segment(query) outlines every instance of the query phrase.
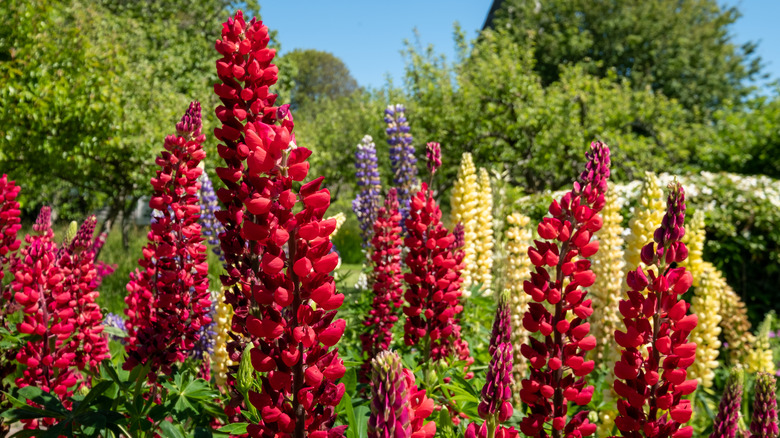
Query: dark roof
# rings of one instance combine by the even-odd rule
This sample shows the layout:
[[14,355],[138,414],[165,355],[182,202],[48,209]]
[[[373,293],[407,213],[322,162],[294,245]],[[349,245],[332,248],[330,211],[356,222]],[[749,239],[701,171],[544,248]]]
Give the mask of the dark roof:
[[503,0],[493,0],[492,4],[487,16],[483,25],[482,30],[493,27],[493,21],[495,17],[495,14],[502,5]]

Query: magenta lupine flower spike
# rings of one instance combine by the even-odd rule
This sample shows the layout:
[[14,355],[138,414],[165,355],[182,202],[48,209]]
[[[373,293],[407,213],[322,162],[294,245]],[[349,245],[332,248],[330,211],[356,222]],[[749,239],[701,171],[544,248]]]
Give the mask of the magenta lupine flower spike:
[[361,380],[368,383],[371,366],[371,361],[380,351],[388,349],[392,341],[392,329],[398,318],[394,309],[401,306],[402,302],[401,235],[400,216],[395,188],[391,188],[374,224],[374,229],[372,241],[373,288],[374,296],[371,309],[363,322],[365,328],[361,338],[364,355],[364,363],[361,369]]
[[739,369],[732,370],[720,401],[718,412],[713,425],[713,431],[708,438],[736,438],[738,431],[738,423],[740,412],[743,393],[743,372]]
[[368,423],[368,438],[434,438],[436,427],[434,420],[424,424],[425,419],[432,414],[434,407],[434,401],[426,397],[425,390],[418,390],[413,373],[402,366],[400,358],[397,353],[389,351],[381,351],[371,362],[371,411]]
[[[259,381],[260,391],[248,390],[246,399],[259,413],[259,423],[249,425],[247,431],[251,437],[286,436],[320,438],[336,438],[344,434],[346,426],[335,427],[336,409],[345,391],[344,383],[335,383],[347,371],[335,347],[345,330],[346,322],[335,317],[345,295],[337,293],[332,273],[339,261],[329,237],[336,228],[336,219],[322,219],[330,205],[330,191],[322,187],[323,177],[298,185],[308,176],[311,151],[295,143],[293,118],[288,105],[273,107],[277,96],[268,90],[277,80],[278,69],[272,62],[276,51],[267,47],[270,39],[268,28],[254,18],[247,22],[240,10],[225,22],[216,48],[222,57],[217,61],[218,83],[214,88],[222,103],[215,111],[222,125],[214,131],[219,142],[218,151],[225,165],[215,170],[225,186],[216,193],[225,208],[215,214],[226,229],[220,236],[227,274],[222,277],[226,303],[233,307],[232,338],[227,347],[232,361],[247,363],[247,358],[241,356],[245,348],[249,349],[249,363]],[[231,417],[238,413],[239,399],[235,397],[226,410]],[[227,385],[235,387],[235,378],[230,376]]]
[[[16,251],[20,247],[21,242],[17,237],[17,233],[21,229],[20,208],[19,204],[16,200],[21,187],[16,186],[14,181],[8,181],[8,177],[4,174],[0,179],[0,282],[4,276],[4,269],[8,263],[10,254]],[[8,301],[11,296],[0,287],[0,291],[3,299]],[[3,309],[0,314],[7,310]]]
[[585,169],[571,191],[551,203],[549,210],[551,217],[545,217],[538,227],[538,233],[542,240],[536,242],[528,251],[529,257],[536,269],[531,275],[531,280],[524,283],[524,291],[533,298],[523,318],[523,326],[532,333],[540,333],[543,338],[529,337],[528,343],[521,346],[521,353],[531,364],[530,377],[522,381],[521,400],[530,406],[530,412],[519,425],[523,433],[532,437],[590,436],[597,427],[587,421],[587,411],[581,411],[568,418],[568,402],[583,406],[590,402],[594,387],[586,385],[585,377],[594,369],[594,360],[585,360],[585,353],[595,348],[596,340],[589,332],[590,324],[586,321],[593,311],[585,289],[596,281],[589,258],[598,251],[598,242],[592,239],[593,234],[601,228],[602,220],[598,213],[603,208],[610,163],[610,149],[602,142],[593,142],[586,156],[588,160]]
[[774,438],[778,437],[778,419],[776,389],[776,378],[769,373],[759,372],[755,381],[753,412],[750,427],[751,438]]
[[451,248],[455,238],[441,223],[441,211],[433,197],[433,193],[424,182],[422,188],[413,198],[410,207],[409,217],[406,221],[407,236],[404,242],[409,251],[404,260],[410,271],[404,276],[407,287],[404,297],[409,306],[402,308],[407,317],[404,328],[405,332],[405,341],[407,345],[418,345],[423,352],[425,360],[436,361],[454,356],[469,363],[473,363],[467,344],[460,336],[459,314],[464,310],[459,300],[462,294],[460,273],[462,268],[457,259],[457,250],[454,254]]
[[440,143],[436,142],[429,142],[426,146],[426,150],[427,166],[431,174],[435,174],[435,173],[442,164],[441,155],[441,148]]
[[155,212],[146,244],[139,262],[141,270],[133,273],[127,287],[129,293],[125,300],[128,306],[126,310],[128,336],[126,346],[128,357],[123,367],[130,369],[139,364],[149,364],[149,380],[155,380],[159,371],[169,374],[175,362],[183,362],[200,337],[201,327],[211,322],[208,316],[211,304],[208,286],[206,251],[198,221],[200,210],[198,195],[202,170],[198,165],[205,156],[202,145],[206,138],[201,133],[200,105],[194,101],[176,126],[177,134],[165,137],[163,152],[155,160],[160,169],[151,180],[153,192],[149,205]]
[[93,235],[97,220],[93,214],[86,219],[69,245],[62,254],[58,261],[63,277],[62,285],[63,291],[69,293],[72,299],[69,303],[75,313],[74,320],[75,325],[70,343],[76,355],[74,361],[77,368],[96,370],[101,361],[110,357],[107,340],[103,333],[104,328],[102,311],[97,303],[98,296],[97,283],[91,280],[98,275],[94,263],[95,253],[93,249]]
[[512,416],[513,410],[511,402],[512,395],[511,387],[513,360],[511,338],[511,325],[509,308],[506,303],[506,299],[502,294],[496,313],[489,348],[491,356],[491,361],[486,374],[486,382],[482,389],[480,402],[478,406],[478,413],[484,421],[482,425],[478,426],[474,423],[469,424],[465,434],[465,438],[487,438],[502,437],[513,438],[518,436],[518,432],[512,427],[507,428],[501,425]]
[[680,240],[684,234],[685,205],[683,187],[675,182],[669,186],[667,209],[661,225],[654,233],[654,241],[647,244],[642,250],[642,260],[648,267],[647,276],[641,266],[627,274],[628,298],[620,301],[619,308],[626,330],[615,330],[615,341],[622,348],[621,359],[614,366],[615,377],[614,389],[619,398],[617,404],[619,414],[614,421],[617,427],[626,437],[650,436],[688,438],[692,437],[693,427],[683,425],[690,420],[692,413],[691,402],[683,397],[693,392],[697,386],[696,379],[687,379],[687,369],[695,360],[696,344],[688,341],[688,337],[697,324],[697,315],[687,314],[690,305],[679,298],[692,285],[692,275],[682,267],[670,269],[671,263],[684,261],[688,251]]
[[[70,404],[66,399],[72,395],[79,381],[79,374],[74,366],[76,354],[70,338],[76,328],[76,316],[70,290],[63,288],[63,271],[57,264],[57,248],[53,240],[54,236],[50,226],[50,209],[44,206],[34,226],[35,235],[25,235],[25,245],[10,260],[11,281],[9,285],[15,304],[21,307],[23,319],[17,326],[18,333],[34,336],[16,353],[16,359],[23,367],[22,375],[15,382],[18,387],[35,386],[58,396],[67,408]],[[25,421],[27,428],[38,428],[38,420]],[[55,419],[45,418],[41,421],[46,425],[54,424]]]

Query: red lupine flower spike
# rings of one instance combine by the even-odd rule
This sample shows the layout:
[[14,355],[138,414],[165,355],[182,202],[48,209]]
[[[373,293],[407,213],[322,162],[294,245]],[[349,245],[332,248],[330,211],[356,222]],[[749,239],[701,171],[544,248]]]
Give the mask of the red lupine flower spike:
[[642,251],[643,263],[654,268],[645,273],[641,267],[628,274],[627,283],[631,290],[627,291],[628,299],[622,300],[619,307],[626,328],[615,332],[615,340],[622,349],[620,361],[614,367],[615,377],[614,389],[619,398],[617,405],[619,414],[614,423],[625,437],[667,437],[684,438],[693,436],[692,426],[682,426],[691,419],[692,409],[690,401],[682,398],[694,391],[698,385],[696,379],[687,379],[686,369],[695,361],[696,345],[688,342],[688,337],[697,323],[696,315],[687,315],[689,304],[678,298],[691,287],[692,277],[684,268],[670,268],[671,262],[682,262],[688,254],[685,246],[680,240],[684,234],[684,214],[686,209],[682,185],[675,182],[669,186],[667,210],[661,225],[655,232],[654,241],[647,244]]
[[365,328],[361,337],[361,341],[365,358],[361,371],[361,380],[368,383],[371,370],[371,360],[381,351],[388,349],[392,341],[392,328],[398,318],[394,309],[402,305],[401,238],[401,217],[396,189],[392,188],[388,193],[384,207],[380,208],[378,215],[373,227],[372,248],[371,256],[373,267],[372,286],[374,293],[371,309],[363,322]]
[[776,389],[776,378],[768,373],[760,372],[757,376],[755,384],[755,394],[750,429],[751,438],[777,438],[779,433],[778,428],[778,419]]
[[740,411],[743,393],[743,372],[739,369],[734,369],[731,373],[723,393],[719,406],[717,415],[713,425],[713,431],[708,438],[734,438],[737,436]]
[[[11,253],[15,252],[20,247],[21,242],[17,237],[17,233],[21,229],[20,208],[19,204],[16,200],[21,187],[16,186],[14,181],[9,181],[7,175],[3,174],[0,178],[0,284],[2,284],[5,268],[9,262]],[[6,302],[10,300],[11,297],[8,289],[4,289],[0,286],[1,295]],[[0,314],[9,310],[3,309]]]
[[[258,373],[262,392],[247,391],[248,400],[260,415],[260,422],[247,427],[250,436],[284,436],[334,438],[342,435],[346,426],[333,427],[336,408],[344,392],[344,385],[335,383],[346,371],[334,347],[345,330],[346,322],[335,317],[345,297],[337,293],[331,273],[338,263],[338,255],[331,252],[330,236],[336,225],[335,219],[324,220],[323,216],[330,204],[330,192],[321,186],[323,179],[318,178],[295,189],[292,182],[304,180],[308,174],[310,150],[295,145],[293,119],[288,106],[274,107],[276,97],[268,88],[276,82],[278,70],[272,62],[275,52],[267,47],[269,41],[268,28],[255,19],[247,22],[240,11],[223,25],[222,35],[215,48],[223,57],[216,62],[220,81],[214,88],[222,103],[215,111],[223,126],[215,129],[220,157],[226,162],[216,170],[226,187],[216,193],[226,208],[214,214],[225,228],[220,238],[227,274],[221,278],[226,288],[225,301],[233,307],[232,331],[237,334],[227,346],[232,360],[239,363],[244,346],[251,342],[251,364]],[[241,401],[235,397],[229,410],[234,411]],[[235,384],[235,377],[230,376],[228,384]]]
[[[67,408],[71,405],[66,399],[71,396],[79,383],[79,375],[74,365],[76,356],[75,345],[70,339],[77,325],[74,309],[75,298],[69,288],[64,288],[63,271],[57,264],[57,252],[50,221],[50,209],[44,206],[34,226],[35,235],[24,236],[26,245],[13,255],[10,264],[11,281],[9,287],[15,304],[21,308],[24,318],[16,327],[19,334],[34,335],[16,354],[16,359],[24,368],[21,376],[16,379],[17,387],[36,386],[59,397]],[[25,421],[28,428],[38,428],[38,420]],[[54,425],[55,419],[45,418],[41,421],[46,425]]]
[[202,170],[198,165],[206,157],[202,146],[205,138],[200,132],[200,103],[192,102],[176,128],[178,133],[165,138],[163,151],[156,160],[160,168],[150,182],[154,191],[149,204],[154,211],[147,244],[139,261],[141,269],[132,274],[128,286],[126,326],[128,330],[126,349],[129,355],[123,367],[130,369],[139,364],[149,364],[149,380],[155,380],[159,371],[169,374],[174,363],[183,362],[199,338],[201,326],[210,323],[209,312],[211,303],[208,285],[206,251],[198,221],[200,210],[198,195]]
[[460,302],[461,291],[460,266],[451,248],[455,238],[441,223],[441,212],[433,197],[432,192],[424,182],[422,188],[412,199],[409,219],[405,220],[408,233],[404,244],[410,249],[405,259],[410,272],[404,275],[407,287],[404,297],[408,305],[403,310],[407,317],[405,325],[405,341],[407,345],[419,345],[428,360],[436,361],[454,356],[469,363],[473,362],[468,350],[468,344],[461,339],[458,315],[462,310]]
[[529,257],[536,269],[531,275],[531,280],[524,283],[524,291],[533,298],[523,318],[523,326],[532,333],[540,333],[543,338],[530,337],[527,344],[522,345],[521,353],[531,364],[530,377],[522,381],[521,400],[530,406],[530,414],[523,419],[520,428],[524,434],[534,437],[590,436],[597,427],[587,421],[587,410],[568,417],[568,403],[584,406],[590,402],[594,386],[587,386],[584,377],[594,369],[594,361],[585,359],[586,352],[595,348],[596,338],[589,334],[589,325],[586,321],[593,311],[585,289],[594,284],[595,278],[588,259],[598,251],[598,242],[591,239],[602,223],[599,213],[603,206],[610,169],[610,150],[602,142],[594,142],[586,156],[588,160],[585,168],[571,190],[559,200],[554,200],[549,208],[550,217],[545,217],[538,227],[539,240],[528,250]]

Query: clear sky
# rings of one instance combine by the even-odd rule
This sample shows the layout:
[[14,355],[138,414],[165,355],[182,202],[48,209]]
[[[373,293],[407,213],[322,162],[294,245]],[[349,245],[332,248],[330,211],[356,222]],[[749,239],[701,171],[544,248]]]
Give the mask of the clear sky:
[[[437,51],[452,59],[454,51],[453,36],[453,23],[457,21],[472,39],[481,30],[492,0],[401,0],[387,1],[365,0],[275,0],[261,2],[261,12],[264,22],[272,29],[277,30],[283,53],[297,48],[330,51],[343,60],[361,86],[382,87],[388,74],[400,86],[404,69],[404,61],[401,55],[404,40],[414,40],[414,28],[418,30],[422,45],[433,44]],[[749,40],[760,41],[758,51],[766,65],[766,71],[774,78],[780,77],[780,25],[776,22],[780,16],[780,0],[728,0],[725,4],[738,6],[743,16],[733,27],[732,31],[738,44]]]

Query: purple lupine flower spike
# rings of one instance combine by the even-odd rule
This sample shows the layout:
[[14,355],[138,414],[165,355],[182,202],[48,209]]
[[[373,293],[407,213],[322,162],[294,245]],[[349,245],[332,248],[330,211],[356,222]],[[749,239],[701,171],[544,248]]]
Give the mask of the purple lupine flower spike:
[[405,107],[400,104],[387,106],[384,119],[387,124],[386,132],[388,137],[387,141],[390,146],[390,154],[391,166],[394,174],[393,181],[398,190],[398,195],[402,217],[407,218],[409,204],[414,188],[418,185],[415,149],[412,136],[409,132],[409,126],[405,114]]
[[216,219],[215,214],[221,207],[220,206],[211,181],[206,172],[204,171],[201,176],[200,202],[202,207],[200,221],[202,228],[202,234],[206,239],[211,248],[213,253],[219,257],[221,261],[225,261],[222,253],[220,247],[219,235],[223,228],[222,224]]
[[757,376],[755,384],[755,394],[752,418],[750,428],[751,438],[774,438],[778,437],[778,421],[776,392],[776,378],[768,373],[760,372]]
[[462,249],[465,245],[465,228],[462,222],[458,222],[453,229],[453,235],[454,239],[450,249],[454,251],[460,249]]
[[198,137],[201,133],[202,125],[201,110],[201,106],[199,102],[195,101],[190,103],[190,106],[183,116],[180,122],[176,124],[176,129],[178,134],[184,136],[186,134],[190,134],[192,138]]
[[376,147],[371,136],[365,135],[358,146],[355,155],[356,176],[359,192],[353,203],[353,210],[358,217],[364,247],[368,246],[373,233],[373,225],[377,217],[378,211],[381,205],[381,182],[377,162]]
[[708,438],[736,438],[738,431],[738,423],[743,393],[743,372],[739,369],[735,368],[731,373],[719,405],[718,413],[713,425],[713,431]]

